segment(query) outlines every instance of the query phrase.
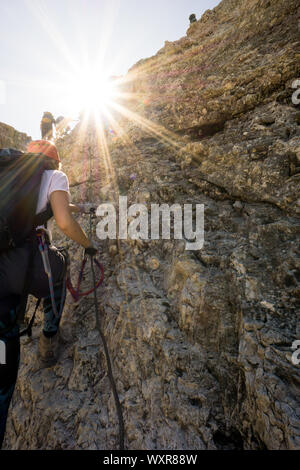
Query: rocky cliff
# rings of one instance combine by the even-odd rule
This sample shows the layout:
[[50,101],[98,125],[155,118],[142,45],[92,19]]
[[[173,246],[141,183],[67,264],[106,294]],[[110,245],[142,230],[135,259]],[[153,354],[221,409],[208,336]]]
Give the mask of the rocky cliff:
[[17,148],[21,150],[25,150],[27,145],[32,138],[23,133],[19,132],[12,127],[6,124],[0,122],[0,148]]
[[[300,337],[299,325],[300,267],[299,239],[300,107],[292,101],[294,81],[300,78],[299,55],[300,0],[223,0],[215,9],[206,11],[200,20],[190,26],[185,37],[164,46],[154,57],[139,62],[128,73],[124,85],[127,96],[119,106],[115,124],[116,134],[107,134],[107,142],[90,127],[88,132],[77,126],[71,134],[58,142],[71,183],[73,200],[94,202],[118,201],[119,195],[127,195],[129,203],[205,204],[205,241],[202,250],[186,251],[185,240],[97,240],[105,270],[105,281],[99,292],[102,325],[107,338],[125,421],[126,449],[300,449],[299,366],[291,361],[292,343]],[[117,416],[107,376],[102,344],[96,328],[92,296],[75,304],[68,297],[61,328],[63,341],[59,363],[50,369],[40,369],[36,357],[41,313],[32,340],[23,340],[20,373],[11,408],[5,445],[11,449],[116,449],[118,430]],[[72,274],[77,273],[82,253],[68,241],[72,255]],[[60,234],[56,233],[57,244],[67,242]],[[87,220],[80,216],[79,221],[87,227]],[[88,183],[90,166],[93,179]]]

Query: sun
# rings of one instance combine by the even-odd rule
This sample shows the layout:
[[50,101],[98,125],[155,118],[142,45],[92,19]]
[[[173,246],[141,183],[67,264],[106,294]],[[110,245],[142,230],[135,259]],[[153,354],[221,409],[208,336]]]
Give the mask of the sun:
[[112,106],[117,94],[117,86],[113,77],[110,77],[99,72],[89,70],[76,75],[76,79],[72,79],[66,88],[68,106],[70,110],[82,111],[89,114],[105,114],[110,106]]

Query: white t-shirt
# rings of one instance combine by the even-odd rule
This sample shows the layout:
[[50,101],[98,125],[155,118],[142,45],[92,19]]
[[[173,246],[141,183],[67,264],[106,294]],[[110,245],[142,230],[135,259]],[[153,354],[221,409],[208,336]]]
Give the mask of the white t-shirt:
[[[50,196],[52,192],[57,191],[63,191],[67,192],[69,197],[70,202],[69,183],[66,174],[61,171],[57,170],[45,170],[42,176],[37,206],[36,213],[37,214],[46,210],[47,206],[50,201]],[[47,224],[47,229],[49,233],[50,241],[51,239],[51,230],[49,222]]]

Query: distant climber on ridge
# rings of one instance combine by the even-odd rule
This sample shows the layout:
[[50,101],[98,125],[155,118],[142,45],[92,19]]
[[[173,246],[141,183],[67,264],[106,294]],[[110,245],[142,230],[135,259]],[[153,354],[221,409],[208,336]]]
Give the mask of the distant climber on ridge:
[[53,139],[53,123],[55,126],[55,120],[53,116],[50,112],[44,112],[41,122],[40,126],[42,139],[51,140]]
[[191,24],[197,21],[196,16],[195,14],[191,14],[189,17],[190,24]]

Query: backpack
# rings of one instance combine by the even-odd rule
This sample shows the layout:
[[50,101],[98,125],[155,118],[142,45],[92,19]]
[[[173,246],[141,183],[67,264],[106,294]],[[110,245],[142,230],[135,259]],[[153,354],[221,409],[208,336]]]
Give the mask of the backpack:
[[55,120],[53,116],[50,112],[45,112],[43,115],[42,119],[42,123],[45,123],[50,124],[55,123]]
[[32,234],[37,226],[43,224],[53,215],[50,207],[44,212],[36,217],[36,210],[40,186],[42,175],[45,169],[44,163],[44,159],[33,154],[26,154],[18,150],[10,148],[0,149],[0,254],[15,247],[22,245],[27,238]]

